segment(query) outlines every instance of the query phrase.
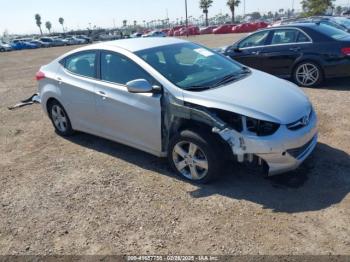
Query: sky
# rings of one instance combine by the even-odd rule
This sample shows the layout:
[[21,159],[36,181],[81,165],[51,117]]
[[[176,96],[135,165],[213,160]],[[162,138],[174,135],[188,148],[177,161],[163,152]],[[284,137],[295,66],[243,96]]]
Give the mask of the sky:
[[[71,29],[84,29],[90,26],[106,27],[121,26],[124,19],[128,20],[130,24],[135,20],[142,24],[142,20],[164,19],[168,17],[172,20],[178,18],[185,17],[184,6],[184,0],[24,0],[20,1],[0,0],[0,36],[6,30],[11,34],[22,33],[39,33],[35,23],[34,16],[37,13],[41,14],[43,26],[47,20],[52,23],[53,31],[63,31],[58,21],[59,17],[65,18],[65,26]],[[295,10],[301,10],[300,0],[246,0],[246,13],[257,11],[263,12],[272,11],[276,11],[283,7],[285,9],[292,8],[293,1]],[[229,9],[226,5],[227,0],[214,0],[213,6],[209,9],[209,16],[220,13],[229,13]],[[188,0],[188,16],[198,17],[202,14],[199,8],[199,0]],[[350,5],[350,0],[337,0],[335,4],[347,6]],[[243,14],[243,3],[237,10],[237,15]]]

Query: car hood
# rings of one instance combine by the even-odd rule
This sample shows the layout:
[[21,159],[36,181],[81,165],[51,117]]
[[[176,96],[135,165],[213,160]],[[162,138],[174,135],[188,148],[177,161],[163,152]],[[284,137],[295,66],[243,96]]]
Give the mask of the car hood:
[[311,109],[311,103],[305,94],[302,89],[290,82],[256,70],[251,69],[252,73],[248,76],[242,79],[224,86],[200,92],[186,91],[183,92],[185,102],[196,104],[210,108],[214,108],[228,111],[261,120],[274,122],[282,124],[290,124],[309,114]]

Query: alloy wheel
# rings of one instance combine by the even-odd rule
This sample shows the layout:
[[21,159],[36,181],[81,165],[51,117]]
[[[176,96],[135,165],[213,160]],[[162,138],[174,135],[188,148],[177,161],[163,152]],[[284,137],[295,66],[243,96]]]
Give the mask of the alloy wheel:
[[307,86],[311,86],[315,84],[319,81],[320,76],[320,72],[319,68],[315,65],[311,63],[305,63],[298,66],[298,67],[295,74],[296,74],[296,79],[300,85]]
[[206,156],[203,150],[197,145],[192,142],[182,141],[175,145],[173,149],[172,156],[173,161],[176,168],[182,175],[188,179],[193,180],[201,180],[207,175],[208,171],[208,161]]
[[63,109],[58,105],[53,105],[51,111],[51,116],[54,124],[57,129],[61,132],[66,132],[68,128],[68,122],[67,117]]

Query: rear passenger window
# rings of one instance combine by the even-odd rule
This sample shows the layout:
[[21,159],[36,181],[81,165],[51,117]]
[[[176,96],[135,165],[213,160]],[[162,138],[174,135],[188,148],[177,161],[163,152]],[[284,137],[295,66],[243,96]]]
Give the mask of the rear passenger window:
[[94,78],[95,76],[96,52],[85,52],[79,54],[73,55],[67,58],[65,64],[65,68],[69,71],[71,72],[82,76]]
[[306,42],[310,42],[310,40],[304,33],[300,32],[298,36],[297,42],[300,43]]
[[155,84],[155,80],[139,66],[136,63],[125,57],[114,53],[103,52],[101,55],[101,79],[105,81],[112,82],[118,84],[125,85],[130,81],[138,79],[144,79],[148,81],[152,84]]
[[282,29],[280,30],[276,30],[274,31],[271,43],[272,45],[279,44],[285,44],[296,43],[298,34],[299,34],[299,31],[291,29]]

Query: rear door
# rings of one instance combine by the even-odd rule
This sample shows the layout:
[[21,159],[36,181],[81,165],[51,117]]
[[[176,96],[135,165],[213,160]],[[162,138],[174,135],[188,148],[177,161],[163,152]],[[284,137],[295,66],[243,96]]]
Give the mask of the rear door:
[[96,76],[97,53],[94,51],[88,51],[76,53],[66,58],[60,62],[62,66],[58,68],[57,77],[57,85],[61,94],[61,101],[71,119],[74,128],[80,130],[95,133],[96,129],[96,113],[94,103]]
[[268,45],[266,45],[262,53],[264,64],[265,70],[268,73],[279,76],[284,77],[290,77],[293,66],[298,58],[301,57],[306,50],[312,43],[311,38],[307,36],[304,32],[294,28],[286,28],[284,29],[277,29],[273,31],[270,39]]
[[271,30],[265,30],[253,34],[249,36],[241,41],[236,45],[232,46],[230,49],[226,51],[226,55],[230,56],[233,59],[247,66],[260,70],[264,70],[264,64],[262,60],[262,53],[267,42]]

